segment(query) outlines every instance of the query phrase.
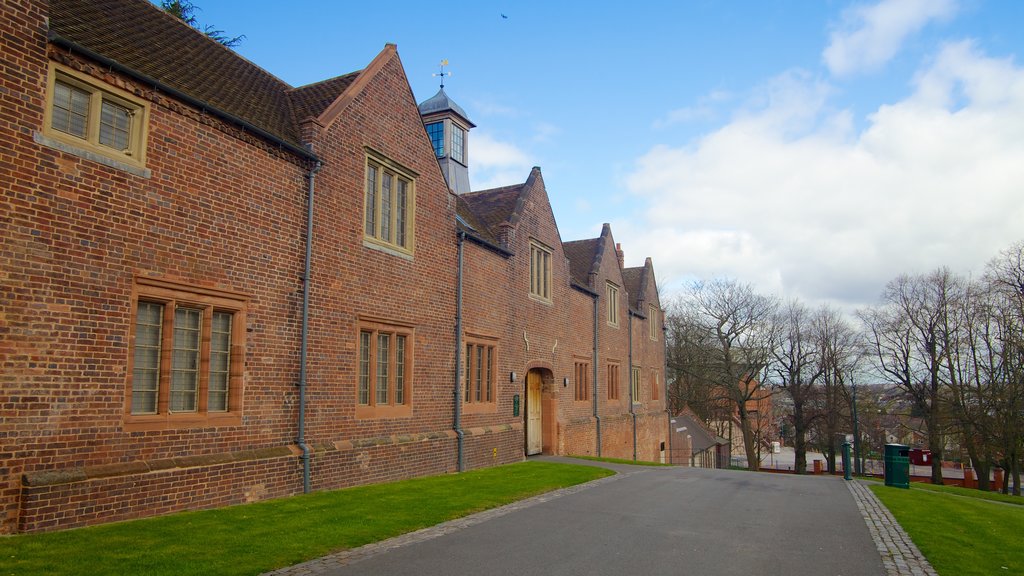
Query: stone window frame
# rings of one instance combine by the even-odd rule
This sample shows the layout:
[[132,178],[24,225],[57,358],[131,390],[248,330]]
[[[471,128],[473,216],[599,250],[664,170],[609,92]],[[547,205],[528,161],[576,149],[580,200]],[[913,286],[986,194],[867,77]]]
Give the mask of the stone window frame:
[[[498,383],[499,338],[482,335],[466,333],[463,344],[465,355],[463,359],[463,391],[461,395],[461,400],[463,404],[463,413],[497,412]],[[479,375],[480,399],[475,398],[476,387],[473,385]],[[478,360],[484,359],[483,366]]]
[[649,338],[653,341],[657,341],[658,339],[660,311],[656,305],[650,304],[648,308]]
[[586,402],[590,401],[591,375],[590,360],[582,358],[574,358],[574,401],[579,402]]
[[606,397],[609,402],[621,402],[620,377],[620,362],[616,360],[609,360],[606,364]]
[[[355,334],[355,379],[355,410],[357,419],[411,417],[413,404],[413,375],[415,351],[415,328],[410,325],[377,318],[361,317],[357,323]],[[389,342],[385,367],[387,383],[386,402],[379,402],[379,391],[377,387],[380,377],[379,336],[389,336]],[[404,343],[402,347],[404,354],[399,355],[399,336]],[[368,334],[368,341],[364,339],[364,334]],[[364,398],[364,375],[366,382]],[[364,370],[365,361],[369,362]]]
[[650,400],[653,402],[660,401],[662,389],[661,391],[659,372],[657,368],[650,368],[650,377],[651,387],[650,385],[651,395]]
[[608,325],[615,328],[619,328],[619,286],[610,281],[606,281],[606,320]]
[[642,385],[642,370],[640,366],[635,365],[631,367],[631,373],[630,377],[631,383],[631,397],[634,404],[642,403],[641,395]]
[[531,298],[546,303],[552,303],[552,283],[551,279],[552,271],[553,249],[531,238],[530,243],[530,289],[529,294]]
[[[368,248],[377,250],[408,259],[413,257],[415,250],[416,183],[417,173],[389,159],[384,155],[366,147],[363,186],[364,199],[363,208],[363,245]],[[384,201],[385,192],[384,188],[385,176],[389,176],[393,183],[387,192],[388,204]],[[404,210],[400,199],[400,182],[406,183]],[[387,215],[387,229],[383,224]],[[371,174],[375,175],[371,180]]]
[[[146,167],[146,159],[149,117],[151,112],[150,103],[130,93],[67,66],[51,62],[48,68],[46,98],[42,131],[37,133],[36,140],[41,144],[118,169],[143,177],[149,177],[150,172]],[[55,93],[58,82],[88,96],[87,122],[85,135],[81,136],[54,128]],[[128,131],[129,145],[122,151],[100,143],[100,124],[104,102],[129,110],[132,123]]]
[[[244,375],[246,351],[246,314],[249,296],[238,292],[164,279],[139,276],[134,279],[130,309],[131,319],[124,405],[124,428],[129,431],[144,430],[161,430],[196,427],[240,425],[243,409]],[[200,347],[198,354],[198,378],[195,409],[190,411],[171,411],[171,398],[172,365],[175,349],[175,316],[178,308],[198,310],[202,313]],[[150,413],[133,413],[133,387],[135,383],[138,325],[138,310],[140,302],[158,304],[163,307],[158,354],[158,372],[155,411]],[[226,410],[209,410],[211,362],[211,338],[213,313],[231,313],[231,325],[226,402]]]

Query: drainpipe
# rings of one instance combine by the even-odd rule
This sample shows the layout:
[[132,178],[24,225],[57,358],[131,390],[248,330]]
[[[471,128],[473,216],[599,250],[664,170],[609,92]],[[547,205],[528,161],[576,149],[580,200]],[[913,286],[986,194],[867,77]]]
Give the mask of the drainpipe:
[[457,283],[456,287],[455,350],[455,374],[453,395],[454,405],[454,421],[453,426],[457,439],[457,470],[462,473],[465,469],[464,460],[464,432],[461,427],[461,380],[462,374],[461,365],[462,337],[463,277],[463,260],[464,242],[466,235],[462,230],[457,233]]
[[637,427],[636,414],[634,409],[633,384],[633,341],[632,334],[633,314],[632,310],[627,311],[628,325],[628,354],[629,370],[630,390],[629,407],[632,420],[633,446],[633,461],[637,461]]
[[668,423],[667,446],[668,451],[667,462],[672,465],[672,438],[674,433],[674,429],[672,425],[672,414],[669,405],[668,362],[668,352],[667,329],[664,323],[663,317],[659,304],[659,313],[658,317],[662,319],[663,324],[662,329],[663,363],[663,397],[666,408],[666,415]]
[[296,443],[302,451],[303,473],[303,492],[308,494],[311,490],[310,481],[310,452],[309,447],[305,441],[305,418],[307,375],[308,324],[310,293],[310,281],[312,258],[314,192],[315,188],[315,176],[322,166],[321,161],[316,161],[308,175],[308,182],[306,246],[304,271],[302,279],[303,285],[303,298],[300,354],[298,431]]
[[599,413],[598,380],[599,342],[599,297],[595,294],[593,297],[593,367],[592,371],[593,375],[593,411],[596,424],[597,457],[601,457],[602,451],[601,420]]

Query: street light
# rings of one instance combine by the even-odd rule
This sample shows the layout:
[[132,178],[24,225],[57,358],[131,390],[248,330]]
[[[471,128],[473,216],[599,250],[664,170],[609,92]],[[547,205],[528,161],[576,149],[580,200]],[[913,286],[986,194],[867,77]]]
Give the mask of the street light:
[[856,475],[863,475],[863,463],[860,456],[860,445],[859,430],[856,403],[857,384],[852,383],[852,410],[853,430],[854,466]]

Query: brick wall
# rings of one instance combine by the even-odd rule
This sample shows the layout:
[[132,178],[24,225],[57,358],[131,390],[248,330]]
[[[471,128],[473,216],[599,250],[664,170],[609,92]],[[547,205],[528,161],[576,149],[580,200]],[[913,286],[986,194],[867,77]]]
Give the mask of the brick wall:
[[[308,163],[276,146],[69,52],[45,44],[43,3],[13,0],[0,5],[0,197],[0,408],[0,532],[49,530],[295,494],[302,490],[302,468],[297,447],[298,383]],[[442,179],[396,51],[388,46],[366,69],[339,104],[301,127],[323,164],[316,178],[306,412],[313,489],[325,489],[455,471],[458,466],[454,425],[456,274],[455,200]],[[574,360],[593,358],[593,299],[569,286],[569,269],[539,169],[527,180],[523,215],[509,239],[510,256],[465,242],[464,334],[494,339],[497,352],[494,405],[463,414],[464,457],[467,469],[523,460],[526,373],[533,368],[544,375],[545,453],[596,454],[596,433],[592,403],[574,401]],[[246,299],[241,417],[228,425],[205,421],[157,426],[126,426],[132,313],[140,277],[240,294]],[[150,103],[145,178],[36,142],[43,120],[47,70],[52,61],[125,90]],[[398,416],[360,417],[355,413],[359,322],[369,319],[412,329],[411,411]],[[415,176],[415,250],[410,257],[369,247],[362,236],[366,154],[387,158]],[[598,386],[607,455],[632,457],[632,422],[628,413],[629,372],[625,289],[613,254],[600,273],[622,286],[619,329],[604,325],[604,283],[600,282]],[[529,298],[529,239],[552,248],[552,302]],[[620,360],[620,402],[608,404],[604,384],[607,357]],[[659,433],[655,415],[642,424],[641,454]]]

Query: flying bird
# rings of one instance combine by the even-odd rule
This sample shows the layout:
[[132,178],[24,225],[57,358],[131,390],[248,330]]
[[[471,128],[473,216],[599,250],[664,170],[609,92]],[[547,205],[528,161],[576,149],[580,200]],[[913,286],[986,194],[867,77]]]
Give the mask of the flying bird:
[[508,16],[506,14],[502,13],[500,14],[503,19],[508,19]]

